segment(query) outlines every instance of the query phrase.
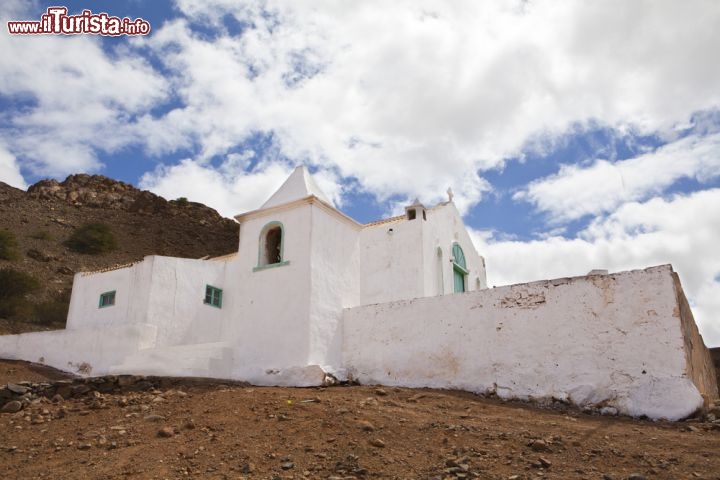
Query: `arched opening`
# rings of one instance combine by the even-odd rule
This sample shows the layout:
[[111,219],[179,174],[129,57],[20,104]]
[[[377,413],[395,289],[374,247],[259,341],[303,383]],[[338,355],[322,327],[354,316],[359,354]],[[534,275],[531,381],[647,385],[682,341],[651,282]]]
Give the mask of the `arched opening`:
[[271,264],[278,263],[282,261],[281,247],[282,243],[282,231],[280,227],[276,226],[268,230],[266,234],[265,251],[265,264]]
[[466,283],[466,278],[468,274],[465,257],[461,247],[456,242],[452,247],[453,261],[454,293],[458,293],[464,292],[467,290]]
[[263,267],[286,263],[283,260],[283,227],[281,223],[277,222],[270,222],[262,229],[259,240],[258,267]]

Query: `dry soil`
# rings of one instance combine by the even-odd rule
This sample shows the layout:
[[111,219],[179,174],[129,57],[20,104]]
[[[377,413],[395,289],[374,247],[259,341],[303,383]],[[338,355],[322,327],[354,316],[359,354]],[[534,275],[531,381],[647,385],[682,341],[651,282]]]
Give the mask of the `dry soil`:
[[[119,390],[108,394],[91,390],[65,399],[38,399],[17,413],[0,413],[0,470],[5,478],[132,479],[199,478],[222,479],[510,479],[720,479],[720,424],[695,421],[673,423],[591,415],[571,410],[541,409],[531,405],[480,397],[466,392],[367,386],[339,386],[324,388],[264,388],[238,384],[174,380],[144,391]],[[59,372],[20,362],[0,361],[0,384],[51,381],[63,377]]]

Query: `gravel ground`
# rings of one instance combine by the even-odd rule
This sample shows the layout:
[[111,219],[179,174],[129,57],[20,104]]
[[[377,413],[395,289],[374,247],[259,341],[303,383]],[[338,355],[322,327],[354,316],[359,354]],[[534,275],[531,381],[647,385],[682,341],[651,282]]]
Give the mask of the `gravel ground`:
[[51,398],[39,396],[15,413],[0,413],[0,470],[7,479],[156,479],[197,478],[226,479],[507,479],[720,479],[720,424],[706,421],[658,422],[586,414],[572,410],[541,409],[527,404],[484,398],[464,392],[367,386],[341,386],[325,388],[266,388],[206,381],[122,377],[91,381],[68,380],[59,372],[21,362],[0,361],[0,385],[18,390],[57,392]]

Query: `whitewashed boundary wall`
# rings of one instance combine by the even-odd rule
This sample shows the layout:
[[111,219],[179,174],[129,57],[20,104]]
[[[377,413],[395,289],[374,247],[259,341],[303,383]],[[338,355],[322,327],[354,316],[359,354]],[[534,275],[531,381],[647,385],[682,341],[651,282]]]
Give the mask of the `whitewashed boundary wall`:
[[86,376],[99,376],[111,373],[110,365],[121,362],[130,355],[142,349],[146,349],[155,345],[158,327],[147,324],[127,324],[129,325],[100,328],[88,328],[80,330],[61,330],[0,336],[0,358],[30,361],[47,365],[63,370]]
[[690,415],[703,406],[705,400],[717,397],[717,386],[711,375],[697,372],[712,372],[709,355],[691,319],[682,319],[680,298],[685,299],[671,269],[669,265],[616,274],[568,278],[502,287],[460,294],[386,303],[346,309],[343,315],[343,359],[348,372],[361,383],[458,389],[482,393],[493,392],[503,398],[532,399],[557,399],[581,406],[610,406],[627,415],[676,420]]

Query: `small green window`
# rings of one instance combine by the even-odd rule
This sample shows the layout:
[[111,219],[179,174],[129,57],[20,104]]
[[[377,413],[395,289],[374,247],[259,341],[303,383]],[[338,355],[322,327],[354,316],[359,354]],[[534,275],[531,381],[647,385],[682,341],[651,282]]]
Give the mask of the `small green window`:
[[115,305],[116,291],[110,291],[101,294],[99,300],[99,308],[109,307]]
[[222,289],[209,285],[207,285],[205,294],[204,303],[218,308],[222,308]]

